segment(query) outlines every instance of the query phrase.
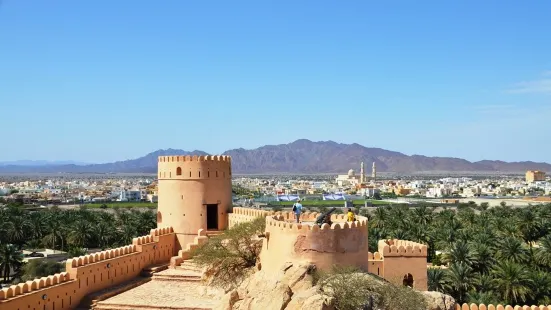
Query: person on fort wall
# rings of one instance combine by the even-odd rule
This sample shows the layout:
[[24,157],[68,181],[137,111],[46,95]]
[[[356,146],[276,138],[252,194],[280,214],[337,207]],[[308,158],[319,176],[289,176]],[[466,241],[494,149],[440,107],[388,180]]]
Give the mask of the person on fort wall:
[[300,223],[300,217],[302,212],[302,208],[303,208],[301,203],[299,202],[302,200],[298,199],[296,203],[293,204],[293,206],[292,210],[295,216],[296,222],[299,223]]
[[357,219],[355,219],[355,215],[353,211],[352,212],[351,208],[348,208],[347,217],[347,221],[349,222],[353,222]]

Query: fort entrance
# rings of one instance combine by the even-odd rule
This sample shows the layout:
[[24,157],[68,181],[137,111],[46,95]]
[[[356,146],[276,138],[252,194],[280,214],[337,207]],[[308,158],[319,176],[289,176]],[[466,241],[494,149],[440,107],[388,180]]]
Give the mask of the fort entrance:
[[218,204],[208,204],[206,205],[207,213],[207,230],[218,230]]

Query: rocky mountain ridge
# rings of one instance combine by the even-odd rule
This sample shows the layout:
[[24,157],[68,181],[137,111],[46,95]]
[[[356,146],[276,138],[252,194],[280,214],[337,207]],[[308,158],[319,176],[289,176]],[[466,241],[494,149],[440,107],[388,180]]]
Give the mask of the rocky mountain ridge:
[[[360,162],[366,162],[366,172],[371,173],[371,163],[375,161],[378,172],[388,172],[405,173],[438,171],[443,172],[486,172],[519,173],[529,170],[538,170],[551,172],[551,164],[527,161],[519,162],[507,162],[496,160],[487,160],[471,162],[464,159],[447,157],[431,157],[419,155],[408,155],[398,152],[377,148],[366,147],[358,144],[344,144],[331,141],[323,141],[315,142],[305,139],[301,139],[291,143],[276,145],[268,145],[249,150],[241,148],[228,150],[222,154],[232,156],[232,167],[235,173],[239,174],[282,173],[303,173],[307,174],[324,173],[344,173],[351,168],[359,169]],[[166,149],[156,151],[139,158],[102,164],[80,165],[73,164],[63,165],[34,165],[30,166],[14,165],[8,165],[0,166],[0,173],[157,173],[157,157],[165,155],[208,155],[203,150],[187,151],[176,149]]]

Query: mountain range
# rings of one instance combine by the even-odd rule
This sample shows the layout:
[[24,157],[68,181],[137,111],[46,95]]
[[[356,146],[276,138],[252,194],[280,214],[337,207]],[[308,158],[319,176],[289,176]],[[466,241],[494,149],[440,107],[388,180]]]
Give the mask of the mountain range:
[[[447,157],[430,157],[419,155],[408,155],[398,152],[377,148],[371,148],[356,144],[344,144],[331,141],[324,141],[314,142],[303,138],[292,143],[276,145],[268,145],[249,150],[241,148],[229,150],[222,154],[232,156],[232,168],[234,173],[241,174],[278,173],[345,173],[351,168],[357,169],[361,162],[366,162],[366,172],[371,172],[371,163],[375,161],[378,172],[393,172],[402,173],[425,172],[492,172],[515,173],[524,172],[528,170],[538,170],[551,172],[551,164],[527,161],[519,162],[507,162],[496,160],[487,160],[471,162],[464,159]],[[34,161],[30,164],[18,163],[0,163],[0,173],[157,173],[157,157],[169,155],[208,155],[208,153],[199,150],[187,151],[176,149],[164,149],[155,151],[139,158],[102,164],[85,164],[57,162],[53,163]]]

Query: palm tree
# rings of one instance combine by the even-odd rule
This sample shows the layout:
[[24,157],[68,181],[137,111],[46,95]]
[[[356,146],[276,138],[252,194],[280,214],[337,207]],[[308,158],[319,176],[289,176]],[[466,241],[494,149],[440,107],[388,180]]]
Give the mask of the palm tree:
[[493,265],[494,265],[495,261],[494,256],[493,258],[494,249],[492,248],[486,243],[473,242],[470,246],[473,254],[472,257],[473,265],[473,269],[477,272],[481,274],[487,274],[490,270]]
[[551,274],[541,271],[534,271],[530,276],[533,282],[533,285],[531,289],[532,300],[532,304],[548,305],[551,304]]
[[429,291],[432,291],[445,292],[447,287],[446,278],[446,273],[444,269],[436,268],[428,268],[427,271],[428,287]]
[[27,234],[31,231],[31,227],[29,219],[23,215],[19,215],[11,217],[7,231],[8,239],[14,244],[21,246],[25,243],[25,238]]
[[432,221],[433,217],[433,210],[428,208],[426,207],[428,206],[423,205],[423,206],[416,208],[414,208],[412,217],[414,222],[418,225],[424,227],[428,226]]
[[460,304],[466,301],[466,295],[474,286],[477,280],[476,274],[474,273],[472,268],[463,262],[458,263],[454,263],[450,266],[449,271],[447,274],[450,287],[454,296]]
[[73,247],[86,247],[88,240],[90,240],[92,236],[92,227],[89,222],[85,219],[79,219],[73,224],[69,233],[69,241]]
[[513,261],[506,260],[498,262],[492,271],[492,273],[496,281],[496,289],[500,294],[503,300],[510,304],[520,304],[526,301],[530,293],[533,282],[528,271],[524,266]]
[[373,228],[376,228],[380,230],[384,230],[387,219],[387,209],[383,207],[380,207],[375,210],[371,224]]
[[45,245],[50,246],[55,252],[56,248],[57,241],[61,239],[60,231],[63,226],[60,219],[59,213],[55,212],[50,212],[45,218],[45,231],[46,233],[44,237],[44,241]]
[[527,261],[528,257],[527,252],[523,244],[519,239],[511,237],[505,237],[500,243],[499,247],[497,251],[497,256],[501,261],[506,260],[511,261],[517,263],[523,263]]
[[539,244],[539,248],[536,250],[535,257],[536,262],[541,265],[546,267],[551,268],[551,234],[550,234],[540,240]]
[[533,261],[534,257],[533,248],[533,243],[537,241],[541,238],[547,234],[546,224],[541,220],[537,218],[535,212],[528,208],[521,210],[519,218],[518,228],[525,243],[527,243],[529,247],[530,260]]
[[9,280],[10,273],[13,269],[17,274],[22,266],[22,261],[23,257],[21,252],[15,246],[11,244],[0,244],[0,272],[2,273],[3,281],[6,282]]
[[447,255],[449,260],[454,264],[463,263],[466,265],[470,266],[473,262],[473,258],[468,245],[465,241],[461,240],[456,242],[455,242],[452,246],[448,255]]

